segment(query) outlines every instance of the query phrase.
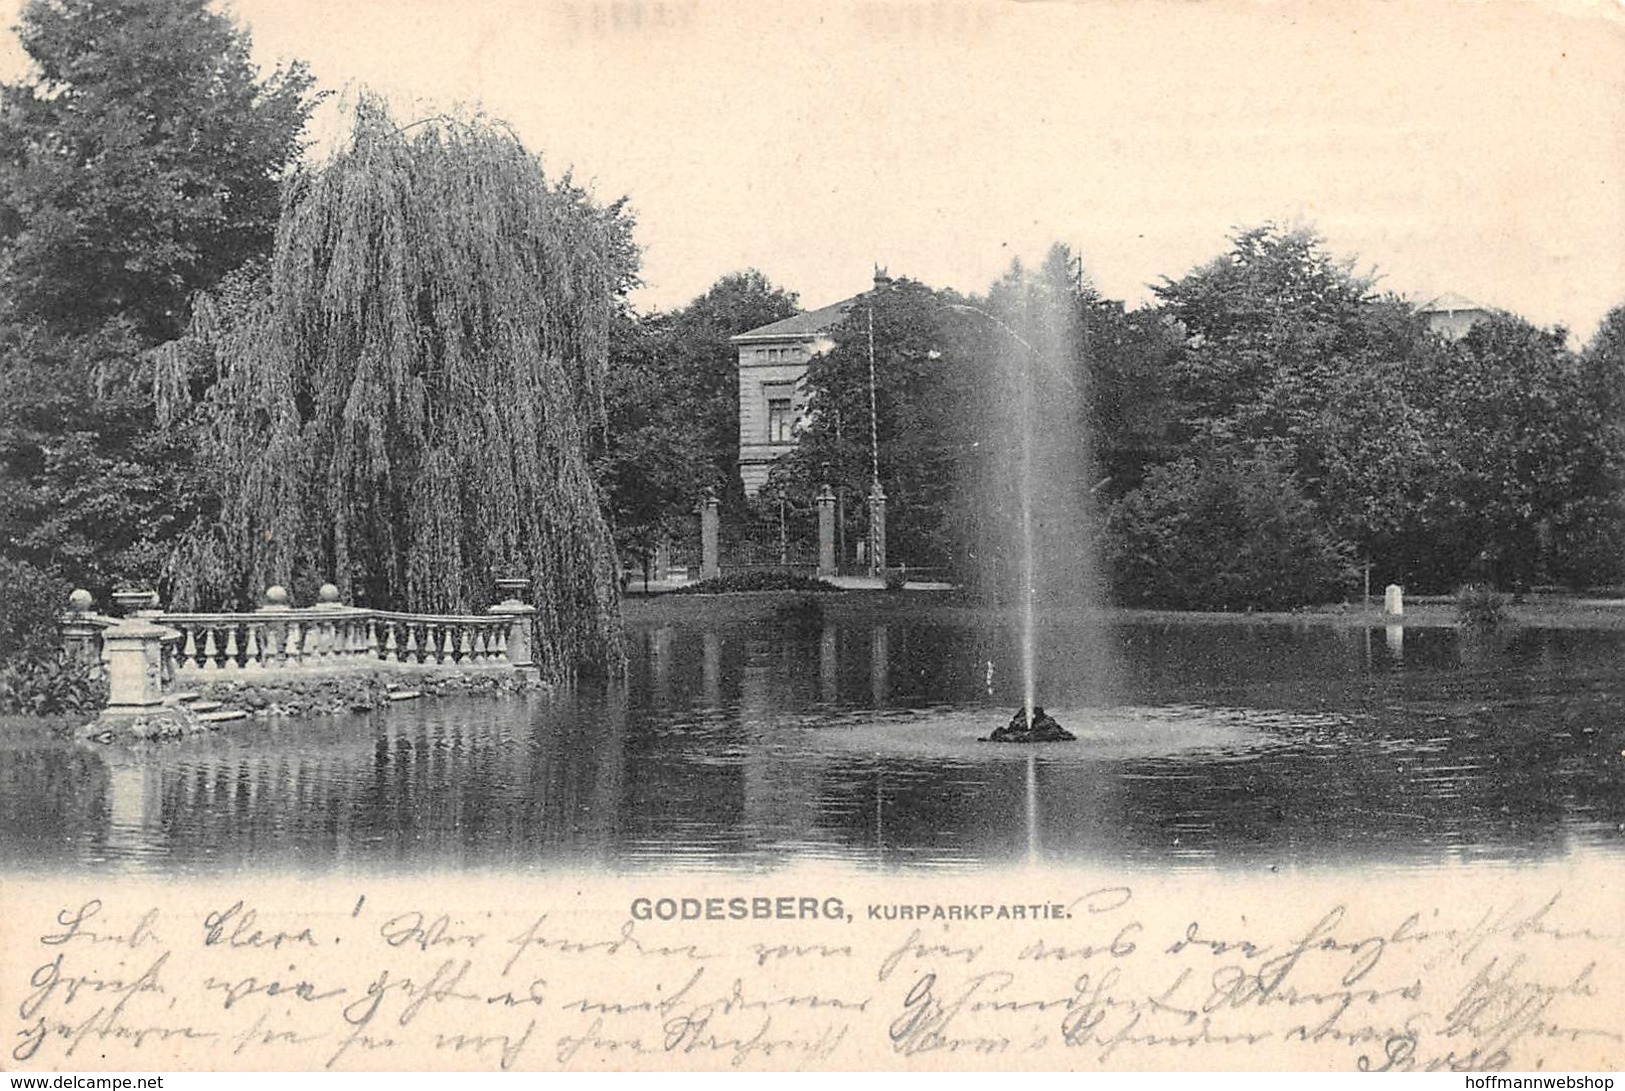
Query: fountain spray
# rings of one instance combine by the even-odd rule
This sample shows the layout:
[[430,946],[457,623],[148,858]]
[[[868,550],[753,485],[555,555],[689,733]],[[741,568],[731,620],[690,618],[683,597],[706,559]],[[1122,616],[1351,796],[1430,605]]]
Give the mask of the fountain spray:
[[1038,703],[1046,684],[1060,684],[1059,694],[1089,698],[1100,692],[1110,657],[1094,606],[1097,589],[1090,482],[1095,480],[1084,393],[1088,377],[1080,350],[1088,297],[1081,281],[1070,278],[1071,257],[1064,264],[1053,254],[1039,274],[1015,271],[991,292],[987,305],[949,304],[952,309],[972,315],[984,334],[986,396],[976,401],[984,460],[977,465],[975,504],[986,516],[978,545],[989,587],[1012,612],[1010,630],[1020,654],[1020,711],[990,737],[997,741],[1039,742],[1072,738]]

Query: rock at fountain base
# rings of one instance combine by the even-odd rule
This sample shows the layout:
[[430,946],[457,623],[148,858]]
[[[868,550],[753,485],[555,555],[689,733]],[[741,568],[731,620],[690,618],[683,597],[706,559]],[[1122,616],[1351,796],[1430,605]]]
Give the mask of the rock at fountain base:
[[1018,709],[1008,725],[997,729],[981,741],[1017,743],[1031,743],[1065,741],[1075,741],[1075,736],[1063,728],[1040,707],[1034,707],[1031,725],[1027,722],[1026,709]]

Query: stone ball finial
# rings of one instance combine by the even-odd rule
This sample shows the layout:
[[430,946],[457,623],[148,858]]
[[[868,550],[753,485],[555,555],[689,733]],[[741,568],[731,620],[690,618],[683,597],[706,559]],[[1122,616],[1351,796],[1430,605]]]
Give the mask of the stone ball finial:
[[93,608],[94,598],[88,590],[81,588],[72,590],[68,601],[70,609],[76,612],[83,613],[88,612]]
[[277,606],[287,606],[289,599],[289,594],[285,587],[274,585],[265,590],[265,601],[268,605]]
[[340,595],[338,588],[333,583],[325,583],[318,589],[318,599],[323,604],[338,604]]

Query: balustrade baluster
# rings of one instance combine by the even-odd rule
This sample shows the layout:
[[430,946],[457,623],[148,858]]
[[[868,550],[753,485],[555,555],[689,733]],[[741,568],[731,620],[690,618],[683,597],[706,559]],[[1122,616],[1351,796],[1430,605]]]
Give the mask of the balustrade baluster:
[[182,670],[191,670],[197,668],[197,647],[195,635],[195,628],[193,624],[187,623],[184,627],[185,640],[182,652],[182,661],[180,665]]
[[397,640],[397,624],[391,620],[383,622],[385,630],[384,659],[388,662],[395,662],[400,661],[400,650]]
[[260,623],[251,621],[246,624],[246,645],[244,669],[249,670],[260,669],[263,665],[260,660],[261,646],[259,639]]
[[450,666],[455,661],[454,642],[454,626],[447,624],[442,626],[442,653],[440,662]]
[[287,628],[282,665],[293,667],[299,666],[302,660],[301,651],[302,643],[299,623],[290,621]]
[[417,624],[407,621],[404,626],[407,634],[405,649],[406,653],[405,662],[412,663],[418,662]]
[[238,661],[239,651],[237,636],[237,624],[233,622],[227,625],[224,658],[221,665],[223,669],[234,671],[240,669],[240,665]]
[[205,641],[204,656],[202,667],[206,672],[218,669],[217,657],[218,653],[216,639],[216,627],[212,624],[205,624]]
[[379,657],[378,622],[374,619],[369,619],[366,623],[366,641],[364,649],[366,658],[370,661],[376,661]]
[[463,663],[471,662],[473,649],[469,625],[459,626],[459,661]]

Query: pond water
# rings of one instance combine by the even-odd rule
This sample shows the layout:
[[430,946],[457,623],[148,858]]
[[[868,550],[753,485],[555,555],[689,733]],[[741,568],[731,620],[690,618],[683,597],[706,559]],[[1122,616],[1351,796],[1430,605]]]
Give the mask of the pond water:
[[1044,634],[1040,700],[1079,740],[1026,748],[978,742],[1020,703],[1007,631],[963,618],[814,618],[633,626],[633,668],[624,687],[583,686],[552,698],[408,702],[379,713],[299,722],[248,722],[188,743],[119,748],[16,737],[0,741],[0,870],[208,875],[248,868],[324,873],[340,870],[769,869],[814,859],[873,869],[957,869],[1035,861],[1115,867],[1237,869],[1552,859],[1579,851],[1625,854],[1625,633],[1530,629],[1474,640],[1452,630],[1315,624],[1116,624],[1094,635],[1061,627]]

